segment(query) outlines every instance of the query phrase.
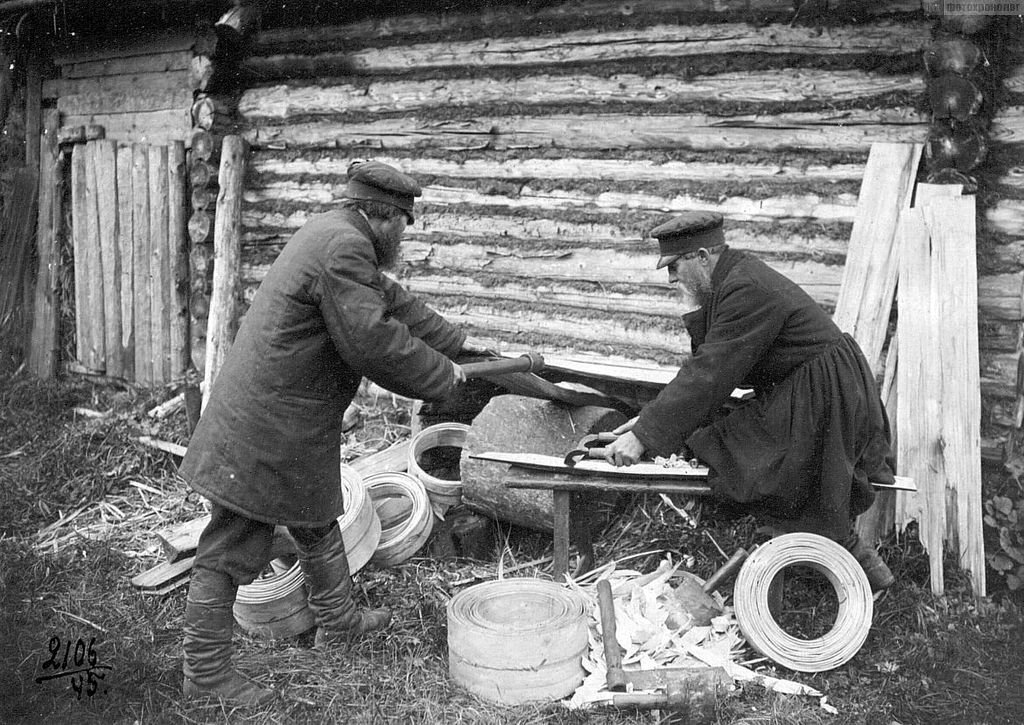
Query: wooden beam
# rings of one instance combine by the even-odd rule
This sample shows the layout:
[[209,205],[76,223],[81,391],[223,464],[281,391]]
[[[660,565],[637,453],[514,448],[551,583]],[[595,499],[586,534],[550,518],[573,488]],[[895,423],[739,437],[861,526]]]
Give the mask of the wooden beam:
[[208,401],[215,377],[233,340],[237,325],[241,245],[241,206],[248,149],[243,138],[233,135],[225,137],[222,148],[218,184],[219,188],[214,231],[215,256],[207,335],[204,380],[206,384],[203,403]]
[[37,267],[32,320],[32,329],[27,359],[29,371],[37,377],[48,380],[56,376],[59,357],[59,295],[61,272],[60,237],[63,226],[63,190],[64,160],[58,144],[59,114],[55,109],[48,109],[43,116],[43,132],[39,139],[39,204],[36,239],[37,251]]
[[30,50],[28,54],[25,81],[25,109],[24,122],[25,144],[25,163],[28,169],[38,169],[40,162],[40,149],[38,141],[42,132],[42,62],[37,51]]
[[102,76],[117,76],[144,73],[158,73],[178,70],[189,69],[193,55],[190,49],[176,51],[160,52],[137,56],[118,58],[107,58],[74,63],[62,67],[62,76],[69,79]]

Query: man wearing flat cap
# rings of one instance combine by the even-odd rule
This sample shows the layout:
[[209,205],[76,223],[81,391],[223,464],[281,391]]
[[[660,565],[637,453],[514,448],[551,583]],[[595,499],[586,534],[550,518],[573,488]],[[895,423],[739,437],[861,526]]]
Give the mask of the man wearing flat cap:
[[414,222],[414,201],[422,192],[415,179],[385,164],[371,161],[352,163],[340,208],[313,217],[288,241],[261,284],[220,369],[179,471],[193,488],[211,501],[211,521],[201,535],[192,571],[184,620],[184,694],[188,697],[215,697],[233,705],[259,704],[273,697],[274,691],[242,676],[232,665],[233,606],[238,586],[254,581],[269,560],[275,526],[285,526],[296,545],[316,626],[315,646],[328,648],[389,623],[388,610],[357,611],[345,547],[337,521],[343,510],[340,451],[343,416],[364,377],[397,394],[416,399],[443,400],[466,378],[454,359],[464,350],[478,354],[479,347],[466,344],[466,335],[382,273],[395,264],[405,227]]
[[[677,375],[637,417],[617,430],[621,437],[607,447],[606,459],[617,466],[634,464],[645,452],[662,457],[685,451],[710,467],[709,482],[716,495],[772,513],[786,530],[817,533],[844,544],[861,563],[875,591],[890,586],[894,577],[874,549],[862,543],[853,531],[852,518],[868,509],[874,498],[871,481],[894,484],[890,428],[870,367],[856,342],[838,328],[816,302],[797,285],[752,256],[727,247],[721,215],[708,212],[683,213],[652,230],[659,244],[658,268],[666,268],[688,312],[683,318],[691,339],[692,356],[683,362]],[[753,387],[756,399],[738,407],[728,405],[735,388]]]

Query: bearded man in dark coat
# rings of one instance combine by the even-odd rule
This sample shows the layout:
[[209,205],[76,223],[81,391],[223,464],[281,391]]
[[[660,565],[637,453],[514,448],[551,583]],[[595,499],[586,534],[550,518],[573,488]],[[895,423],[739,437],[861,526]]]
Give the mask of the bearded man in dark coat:
[[480,348],[466,344],[466,335],[382,273],[395,263],[406,224],[413,222],[413,204],[422,191],[414,179],[385,164],[371,161],[350,165],[344,201],[337,210],[314,216],[288,241],[258,289],[214,384],[179,471],[192,487],[212,502],[212,518],[200,538],[192,572],[184,620],[184,695],[215,697],[234,705],[260,704],[274,697],[274,691],[244,677],[233,667],[233,606],[238,586],[254,581],[269,560],[275,525],[285,526],[295,541],[316,625],[315,647],[330,646],[387,625],[391,615],[386,609],[358,611],[351,596],[352,583],[338,518],[343,512],[340,451],[343,416],[364,377],[402,396],[426,400],[444,400],[466,377],[454,360],[461,351],[480,352]]
[[[853,531],[853,518],[868,509],[875,497],[871,482],[894,484],[894,465],[889,424],[869,365],[854,339],[841,331],[815,301],[797,285],[752,256],[727,247],[721,214],[699,212],[682,214],[652,230],[661,250],[658,268],[666,268],[688,311],[683,318],[691,340],[692,356],[683,362],[677,375],[637,417],[617,429],[620,437],[606,448],[606,460],[617,466],[635,464],[645,452],[665,457],[682,452],[709,466],[709,483],[714,494],[774,515],[784,530],[815,533],[840,542],[857,557],[875,591],[892,585],[892,574],[873,548],[862,543]],[[729,405],[735,388],[753,387],[756,399],[738,407]]]

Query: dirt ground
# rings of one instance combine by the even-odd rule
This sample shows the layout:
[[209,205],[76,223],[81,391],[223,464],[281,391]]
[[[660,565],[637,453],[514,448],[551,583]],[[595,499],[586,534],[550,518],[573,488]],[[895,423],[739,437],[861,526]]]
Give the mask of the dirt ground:
[[[391,568],[368,567],[355,576],[361,604],[392,607],[396,624],[344,651],[314,652],[310,632],[290,640],[268,641],[237,634],[240,669],[283,693],[277,702],[263,709],[228,711],[217,705],[181,702],[180,644],[185,588],[160,596],[141,594],[129,580],[162,560],[154,530],[201,514],[204,503],[175,475],[176,456],[140,443],[139,435],[186,445],[188,425],[184,409],[158,420],[148,412],[175,395],[176,389],[145,390],[79,377],[43,384],[18,375],[0,379],[0,675],[0,722],[151,723],[649,723],[682,721],[671,713],[604,709],[571,712],[558,702],[507,708],[468,695],[448,678],[445,605],[451,596],[469,584],[494,578],[498,569],[540,560],[517,573],[550,578],[551,536],[498,523],[491,550],[471,559],[443,553],[431,542],[412,560]],[[927,559],[909,534],[882,547],[898,583],[878,601],[867,643],[848,663],[827,673],[802,674],[775,667],[752,651],[746,659],[763,674],[792,679],[821,690],[836,713],[827,712],[817,698],[772,693],[754,682],[719,697],[708,723],[993,724],[1024,722],[1024,631],[1019,605],[1005,591],[975,600],[966,579],[947,561],[945,597],[929,594]],[[599,561],[646,553],[630,563],[641,572],[653,570],[665,552],[692,561],[692,572],[704,578],[722,563],[722,553],[759,543],[756,519],[703,502],[692,505],[695,528],[656,496],[634,496],[604,511],[597,551]],[[342,442],[347,460],[376,451],[410,435],[410,401],[376,393],[359,397],[360,424]],[[786,594],[787,619],[802,636],[816,636],[836,599],[819,581],[794,577]]]

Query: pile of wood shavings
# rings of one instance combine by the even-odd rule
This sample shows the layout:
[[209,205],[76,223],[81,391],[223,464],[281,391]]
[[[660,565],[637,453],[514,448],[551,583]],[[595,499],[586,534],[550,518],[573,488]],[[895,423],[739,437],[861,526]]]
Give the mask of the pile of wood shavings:
[[[585,598],[589,606],[589,651],[583,661],[587,676],[571,697],[562,704],[573,710],[611,704],[614,693],[607,689],[607,672],[597,596],[596,581],[607,578],[611,585],[616,617],[616,638],[623,651],[623,667],[626,671],[667,667],[720,667],[736,682],[753,682],[776,692],[818,697],[823,708],[831,712],[836,712],[820,691],[800,683],[756,672],[739,661],[746,652],[746,643],[731,609],[717,592],[710,596],[721,606],[721,614],[711,617],[708,624],[697,624],[693,613],[682,606],[670,581],[681,565],[666,558],[654,572],[646,574],[626,569],[614,569],[614,563],[569,582],[570,586]],[[701,581],[686,572],[680,573]],[[593,582],[584,583],[592,575]]]
[[701,466],[700,462],[694,458],[681,457],[674,453],[667,457],[659,456],[654,457],[653,462],[665,468],[696,468]]

